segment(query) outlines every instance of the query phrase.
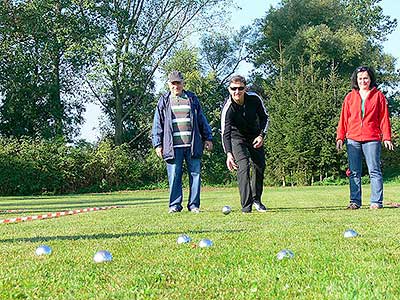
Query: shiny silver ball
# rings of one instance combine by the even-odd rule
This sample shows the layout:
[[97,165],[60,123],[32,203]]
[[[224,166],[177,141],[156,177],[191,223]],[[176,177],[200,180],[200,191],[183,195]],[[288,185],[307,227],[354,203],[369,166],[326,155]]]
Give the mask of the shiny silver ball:
[[232,212],[230,211],[232,211],[230,206],[224,206],[222,209],[223,214],[227,215],[228,214]]
[[38,256],[46,255],[50,255],[52,252],[52,251],[51,247],[50,247],[46,245],[42,245],[37,248],[36,247],[35,254]]
[[358,236],[358,234],[355,230],[351,229],[349,229],[344,232],[344,237],[347,238],[353,238]]
[[183,234],[179,236],[177,240],[177,244],[182,244],[191,242],[191,238],[187,235],[185,234]]
[[279,251],[277,255],[277,259],[279,260],[286,259],[290,259],[294,257],[294,253],[290,250],[286,249]]
[[198,245],[200,248],[204,248],[213,246],[213,242],[211,240],[207,239],[204,239],[200,240],[200,241]]
[[93,259],[96,263],[109,262],[112,260],[112,256],[111,253],[105,250],[101,250],[101,251],[96,252],[93,258]]

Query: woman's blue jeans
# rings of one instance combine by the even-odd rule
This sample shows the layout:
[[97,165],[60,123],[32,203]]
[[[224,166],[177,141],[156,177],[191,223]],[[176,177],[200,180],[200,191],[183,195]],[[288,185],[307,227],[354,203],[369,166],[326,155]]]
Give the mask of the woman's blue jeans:
[[200,189],[201,181],[200,177],[201,163],[200,159],[195,159],[191,157],[191,151],[190,147],[185,147],[181,148],[175,148],[174,153],[175,159],[166,161],[167,167],[168,181],[169,179],[170,194],[169,207],[174,208],[179,211],[183,210],[182,204],[183,196],[182,185],[183,165],[183,161],[186,161],[189,178],[189,186],[190,186],[188,203],[187,207],[189,210],[200,207]]
[[371,189],[370,204],[376,204],[381,208],[383,205],[383,180],[380,163],[381,147],[381,142],[379,141],[358,142],[347,138],[347,148],[349,167],[351,172],[349,177],[350,183],[350,202],[354,203],[361,207],[362,203],[361,180],[362,172],[362,155],[364,155],[368,169],[370,179]]

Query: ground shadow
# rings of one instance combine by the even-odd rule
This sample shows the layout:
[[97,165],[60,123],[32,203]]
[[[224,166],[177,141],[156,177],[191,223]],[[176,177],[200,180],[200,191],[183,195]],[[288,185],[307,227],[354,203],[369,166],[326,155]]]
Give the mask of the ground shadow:
[[[319,206],[314,207],[278,207],[268,208],[268,212],[292,212],[293,210],[306,211],[325,211],[323,210],[330,211],[347,210],[346,206]],[[384,206],[384,209],[393,209],[398,208],[400,207],[388,206]],[[369,209],[369,204],[368,206],[362,207],[361,210]]]
[[[15,206],[0,209],[0,215],[23,215],[35,213],[44,213],[65,211],[95,207],[101,207],[105,205],[96,205],[96,203],[88,203],[88,205],[72,205],[61,207],[48,207],[38,208],[26,209],[25,210],[23,206],[19,207]],[[119,206],[120,208],[143,205],[143,206],[160,204],[165,203],[169,203],[166,201],[146,201],[142,202],[135,202],[119,203],[115,203],[111,202],[104,206]],[[23,209],[23,211],[15,212],[7,212],[4,210],[20,210]]]
[[[75,201],[74,200],[66,201],[48,201],[42,202],[38,201],[26,203],[24,203],[22,199],[20,204],[15,202],[0,202],[0,207],[4,207],[11,206],[20,208],[21,207],[42,205],[46,206],[55,205],[65,205],[63,204],[70,205],[85,204],[93,206],[93,204],[108,203],[111,205],[119,203],[126,202],[134,203],[138,201],[142,201],[142,203],[148,202],[150,203],[155,201],[165,199],[163,200],[168,201],[168,198],[164,198],[160,197],[156,198],[143,198],[126,197],[128,198],[114,199],[91,199]],[[43,200],[42,198],[38,200]]]
[[231,229],[225,230],[191,230],[183,232],[170,231],[156,232],[139,232],[108,234],[98,234],[84,235],[62,236],[33,237],[19,238],[0,239],[0,243],[28,242],[36,243],[37,242],[47,242],[57,240],[78,240],[85,239],[83,240],[102,239],[113,239],[127,237],[144,237],[162,235],[175,235],[177,236],[184,233],[187,234],[219,233],[236,233],[245,231],[249,231],[242,229],[235,230]]

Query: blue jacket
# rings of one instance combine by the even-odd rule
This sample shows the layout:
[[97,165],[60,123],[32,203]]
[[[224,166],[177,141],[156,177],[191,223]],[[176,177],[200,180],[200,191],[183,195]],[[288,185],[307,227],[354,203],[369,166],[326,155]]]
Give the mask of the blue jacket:
[[[152,143],[154,148],[161,146],[163,149],[163,156],[164,160],[174,159],[173,137],[172,120],[172,115],[170,97],[171,93],[169,92],[160,97],[154,115],[152,134]],[[192,128],[191,151],[192,158],[200,158],[203,153],[203,141],[212,141],[212,132],[207,120],[202,111],[199,100],[195,94],[188,91],[183,91],[188,96],[191,109],[191,122]]]

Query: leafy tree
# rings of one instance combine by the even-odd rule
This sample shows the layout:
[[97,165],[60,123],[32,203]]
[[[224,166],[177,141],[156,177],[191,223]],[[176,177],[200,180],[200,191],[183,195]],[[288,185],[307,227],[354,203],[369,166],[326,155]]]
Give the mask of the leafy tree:
[[198,1],[190,0],[161,0],[114,1],[104,0],[92,12],[106,31],[103,47],[99,53],[99,63],[88,83],[97,100],[102,104],[105,112],[111,121],[114,140],[117,145],[127,141],[134,145],[140,145],[150,127],[149,119],[152,107],[152,94],[154,87],[154,76],[162,63],[173,48],[178,47],[187,36],[199,30],[203,30],[212,24],[216,25],[219,19],[224,16],[224,5],[231,0],[202,0]]
[[380,0],[361,1],[357,0],[283,0],[277,8],[271,8],[263,19],[257,21],[257,25],[254,34],[253,40],[248,49],[255,64],[265,75],[276,75],[283,70],[298,69],[302,63],[311,64],[324,75],[328,75],[333,62],[340,76],[347,76],[359,65],[367,64],[385,72],[394,73],[394,58],[383,53],[381,43],[394,29],[397,24],[397,20],[392,20],[387,16],[383,15],[382,9],[378,4]]
[[271,120],[266,144],[267,154],[267,176],[270,182],[275,184],[280,183],[284,185],[289,184],[311,184],[317,180],[322,180],[327,177],[338,174],[346,169],[346,164],[335,151],[335,136],[338,117],[337,111],[341,108],[342,96],[347,90],[348,83],[339,79],[336,70],[332,68],[330,76],[325,78],[315,75],[311,66],[304,66],[299,73],[292,72],[288,74],[282,74],[273,85],[265,87],[269,96],[268,107]]
[[230,33],[213,32],[213,33],[203,35],[201,41],[201,55],[205,63],[203,64],[208,73],[213,73],[215,77],[219,80],[221,85],[225,83],[228,79],[236,70],[241,62],[246,61],[248,54],[246,50],[246,43],[250,29],[251,28],[242,27],[238,32]]
[[86,16],[82,12],[80,2],[55,0],[49,1],[37,0],[25,1],[3,1],[0,7],[0,87],[1,94],[0,107],[0,134],[8,136],[34,136],[46,138],[62,137],[71,138],[77,133],[77,125],[81,124],[82,100],[82,91],[80,87],[83,72],[90,62],[92,41],[97,32]]

